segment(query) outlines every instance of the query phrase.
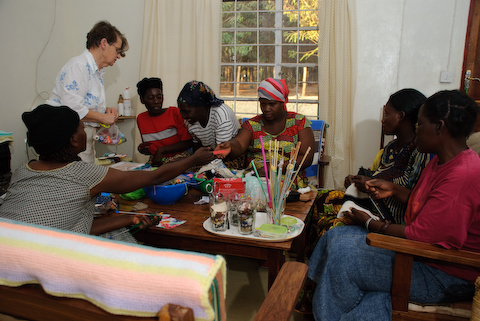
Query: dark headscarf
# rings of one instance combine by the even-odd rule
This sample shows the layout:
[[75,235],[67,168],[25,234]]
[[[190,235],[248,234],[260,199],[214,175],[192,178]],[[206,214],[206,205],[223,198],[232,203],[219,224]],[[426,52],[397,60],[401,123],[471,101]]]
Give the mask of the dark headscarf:
[[22,114],[22,119],[28,129],[27,136],[28,144],[34,148],[39,155],[48,155],[62,148],[76,131],[80,121],[78,113],[66,106],[52,106],[44,104],[37,107],[33,110]]
[[198,107],[213,107],[220,106],[224,101],[216,97],[214,93],[209,86],[202,82],[196,81],[192,81],[185,84],[178,97],[177,101],[193,106]]

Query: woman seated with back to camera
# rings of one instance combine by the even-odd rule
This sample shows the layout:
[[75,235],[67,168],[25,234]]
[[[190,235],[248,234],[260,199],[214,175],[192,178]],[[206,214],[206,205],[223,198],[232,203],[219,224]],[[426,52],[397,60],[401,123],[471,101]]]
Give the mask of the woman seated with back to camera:
[[[428,98],[419,111],[417,131],[417,147],[420,152],[436,154],[422,173],[413,191],[385,180],[373,179],[365,183],[367,191],[375,198],[389,196],[408,204],[405,216],[405,225],[372,220],[367,213],[352,208],[348,215],[357,225],[338,227],[327,231],[319,241],[309,261],[309,278],[318,283],[313,298],[313,311],[316,320],[390,320],[392,316],[391,292],[395,252],[368,246],[366,242],[367,232],[376,232],[440,246],[449,249],[458,249],[480,252],[480,157],[466,146],[466,139],[470,134],[477,117],[478,105],[464,93],[459,91],[441,91]],[[473,282],[480,273],[478,269],[445,263],[433,263],[414,260],[411,281],[410,300],[420,303],[435,303],[461,301],[472,298],[474,291]]]
[[40,105],[32,111],[23,113],[22,118],[28,130],[27,135],[28,143],[39,154],[39,158],[19,167],[12,176],[11,182],[0,210],[0,218],[3,218],[51,227],[79,233],[98,235],[110,238],[133,242],[136,240],[123,228],[141,223],[141,228],[153,223],[147,215],[123,215],[115,217],[94,219],[95,198],[100,192],[119,193],[127,193],[143,187],[160,184],[175,177],[190,167],[206,161],[214,156],[208,148],[198,149],[194,155],[163,166],[153,171],[121,171],[111,168],[83,162],[77,154],[86,149],[86,136],[83,123],[76,112],[65,106]]
[[137,117],[137,123],[142,139],[142,143],[137,147],[139,152],[146,155],[150,155],[149,162],[152,166],[159,166],[181,157],[187,157],[192,155],[189,150],[193,145],[192,138],[188,131],[178,108],[174,107],[163,108],[164,95],[163,94],[163,84],[160,78],[144,78],[137,83],[137,91],[141,101],[147,109],[147,111],[139,114]]
[[312,163],[314,151],[313,150],[315,142],[310,120],[303,115],[293,112],[288,112],[286,107],[289,91],[284,79],[278,79],[268,78],[260,83],[258,89],[259,102],[262,114],[249,119],[243,123],[239,132],[235,137],[227,142],[219,144],[215,149],[218,150],[226,150],[228,154],[224,154],[222,157],[229,155],[235,157],[247,152],[247,160],[249,163],[253,160],[256,166],[260,166],[259,172],[263,172],[262,155],[260,137],[262,136],[265,149],[268,149],[270,141],[279,141],[280,147],[283,151],[284,167],[288,162],[290,153],[298,142],[301,142],[296,164],[299,164],[305,155],[309,146],[311,150],[307,155],[303,164],[300,172],[292,189],[302,188],[308,185],[305,170]]
[[[374,178],[387,180],[409,189],[413,188],[423,170],[430,159],[430,155],[419,152],[416,146],[416,141],[415,126],[417,122],[418,112],[426,98],[423,94],[414,89],[406,88],[392,94],[384,107],[382,121],[383,133],[387,135],[396,135],[396,138],[390,142],[385,146],[381,155],[378,167],[375,172],[371,176],[359,175],[350,175],[345,178],[345,187],[347,188],[353,183],[361,192],[366,192],[365,182]],[[403,223],[406,205],[393,198],[389,197],[383,200],[388,211],[391,216],[396,223]]]

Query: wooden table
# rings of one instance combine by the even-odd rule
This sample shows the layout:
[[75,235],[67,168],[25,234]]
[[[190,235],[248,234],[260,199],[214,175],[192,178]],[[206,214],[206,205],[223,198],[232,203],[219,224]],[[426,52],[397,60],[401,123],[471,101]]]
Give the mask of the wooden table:
[[[136,238],[147,245],[208,253],[252,258],[268,261],[268,289],[272,285],[284,261],[284,251],[289,251],[294,240],[296,244],[298,262],[304,260],[305,230],[296,239],[279,242],[269,242],[238,238],[222,237],[206,231],[203,227],[203,222],[209,218],[209,204],[199,205],[192,204],[201,198],[202,193],[196,189],[190,188],[188,194],[173,205],[157,205],[147,198],[141,201],[148,205],[150,210],[168,214],[177,219],[187,222],[172,229],[167,229],[151,227],[135,234]],[[312,206],[317,193],[311,191],[310,200],[287,203],[285,213],[297,217],[304,222]],[[127,210],[137,201],[128,201],[115,197],[122,210]]]

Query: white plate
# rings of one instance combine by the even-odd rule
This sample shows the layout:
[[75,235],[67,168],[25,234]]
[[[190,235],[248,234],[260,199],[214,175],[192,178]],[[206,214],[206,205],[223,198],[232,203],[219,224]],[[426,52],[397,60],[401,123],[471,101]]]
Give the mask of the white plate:
[[[247,239],[258,241],[273,242],[281,242],[292,239],[300,235],[303,230],[304,226],[304,222],[296,217],[288,215],[284,215],[284,217],[291,217],[296,219],[298,224],[300,224],[300,228],[295,229],[295,231],[288,233],[285,237],[280,239],[272,238],[263,238],[265,237],[254,236],[254,233],[247,235],[240,234],[238,230],[238,226],[234,226],[230,225],[230,229],[223,231],[214,231],[210,222],[210,218],[204,221],[203,226],[205,230],[209,232],[220,236]],[[263,212],[257,212],[255,222],[255,229],[258,229],[262,224],[267,223],[267,214]]]

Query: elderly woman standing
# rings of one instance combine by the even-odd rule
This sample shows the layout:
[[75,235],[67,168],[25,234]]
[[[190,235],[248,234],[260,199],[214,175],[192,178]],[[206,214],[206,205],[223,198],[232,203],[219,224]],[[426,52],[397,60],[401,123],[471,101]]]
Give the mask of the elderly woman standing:
[[[368,246],[365,240],[366,234],[370,231],[437,245],[449,249],[458,249],[480,252],[480,160],[477,154],[466,146],[466,137],[470,134],[477,117],[478,107],[474,101],[461,91],[441,91],[428,98],[419,111],[417,131],[417,147],[420,152],[436,154],[423,171],[413,191],[388,181],[375,179],[366,182],[367,191],[375,198],[391,196],[402,202],[408,202],[404,225],[371,220],[367,213],[354,209],[348,215],[357,225],[338,227],[327,231],[317,245],[309,261],[309,278],[318,283],[313,298],[313,311],[316,320],[390,320],[392,316],[391,298],[390,294],[393,276],[394,252]],[[474,281],[480,271],[455,265],[415,261],[413,265],[410,299],[420,303],[432,303],[460,301],[472,297],[474,292]]]
[[[254,117],[243,123],[238,135],[229,141],[217,146],[216,150],[227,150],[231,156],[237,156],[242,154],[247,150],[247,158],[248,162],[262,160],[260,137],[262,137],[265,146],[268,147],[270,141],[279,141],[280,148],[284,150],[284,160],[288,161],[290,153],[298,142],[301,142],[300,151],[297,158],[297,165],[302,160],[308,148],[313,149],[315,141],[310,121],[303,115],[293,112],[288,112],[286,108],[289,91],[284,79],[278,79],[268,78],[260,83],[258,89],[259,100],[262,114]],[[307,181],[305,171],[297,176],[297,187],[306,187]],[[307,155],[302,167],[304,169],[311,165],[313,158],[313,151]]]

